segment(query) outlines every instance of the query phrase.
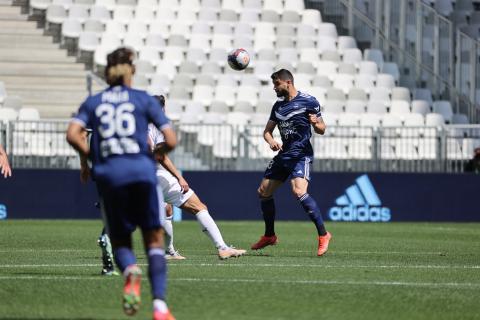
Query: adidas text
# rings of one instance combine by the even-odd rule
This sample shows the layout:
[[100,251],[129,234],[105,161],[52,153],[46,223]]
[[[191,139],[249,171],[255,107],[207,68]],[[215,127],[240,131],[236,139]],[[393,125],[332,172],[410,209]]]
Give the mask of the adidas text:
[[329,217],[332,221],[348,221],[371,222],[387,222],[391,220],[391,213],[389,208],[385,207],[369,207],[368,205],[362,206],[357,207],[352,205],[344,206],[341,207],[337,206],[330,208],[328,213]]

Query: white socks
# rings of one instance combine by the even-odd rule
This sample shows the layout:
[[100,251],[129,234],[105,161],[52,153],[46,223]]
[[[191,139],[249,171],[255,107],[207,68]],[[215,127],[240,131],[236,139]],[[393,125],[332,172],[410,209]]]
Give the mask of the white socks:
[[165,301],[158,299],[154,299],[153,302],[153,306],[154,310],[157,310],[163,313],[166,313],[168,310],[168,308],[165,302]]
[[214,243],[217,249],[225,249],[227,246],[224,241],[220,231],[212,218],[207,210],[202,210],[196,214],[196,218],[202,227],[202,231],[206,233]]
[[175,251],[173,244],[173,229],[172,220],[173,216],[169,216],[171,217],[166,217],[166,220],[164,221],[165,239],[165,246],[167,250],[165,251],[172,253]]

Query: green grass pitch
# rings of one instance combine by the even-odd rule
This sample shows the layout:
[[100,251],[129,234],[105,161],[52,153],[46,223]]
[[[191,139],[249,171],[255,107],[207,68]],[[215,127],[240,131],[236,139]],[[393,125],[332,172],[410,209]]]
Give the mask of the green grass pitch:
[[[280,243],[276,246],[267,248],[261,252],[248,252],[248,256],[219,262],[214,249],[195,221],[175,223],[175,241],[177,247],[188,259],[169,263],[168,303],[177,319],[246,319],[434,319],[480,319],[480,224],[414,223],[365,224],[357,223],[327,223],[333,237],[329,252],[323,257],[315,256],[316,240],[313,224],[305,222],[277,222],[277,232]],[[151,310],[149,285],[145,278],[142,295],[143,303],[141,311],[132,318],[123,315],[120,302],[123,282],[121,277],[100,277],[100,252],[96,244],[101,225],[100,221],[9,221],[0,221],[0,319],[151,319]],[[244,249],[258,239],[263,230],[263,222],[222,222],[219,225],[227,242]],[[145,259],[138,234],[135,234],[135,243],[140,263],[145,271]]]

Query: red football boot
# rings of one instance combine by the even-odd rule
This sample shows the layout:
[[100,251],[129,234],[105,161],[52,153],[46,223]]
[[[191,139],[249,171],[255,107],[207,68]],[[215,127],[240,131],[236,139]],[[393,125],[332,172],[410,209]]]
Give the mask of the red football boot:
[[251,246],[252,251],[253,250],[257,250],[262,249],[267,246],[274,245],[276,245],[278,241],[277,240],[277,236],[275,235],[271,236],[262,236],[259,241]]

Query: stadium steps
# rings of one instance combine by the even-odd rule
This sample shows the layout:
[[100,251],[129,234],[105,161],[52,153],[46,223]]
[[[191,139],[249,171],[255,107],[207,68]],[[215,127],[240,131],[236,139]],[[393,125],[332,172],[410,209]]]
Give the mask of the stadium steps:
[[27,20],[30,18],[26,14],[22,14],[22,7],[12,5],[12,1],[0,0],[0,80],[5,83],[7,94],[11,96],[19,96],[22,100],[22,107],[33,107],[38,109],[42,118],[69,118],[73,112],[77,110],[79,105],[87,96],[85,64],[77,63],[75,57],[68,56],[67,51],[61,48],[54,41],[52,36],[46,35],[44,30],[37,28],[37,22]]

